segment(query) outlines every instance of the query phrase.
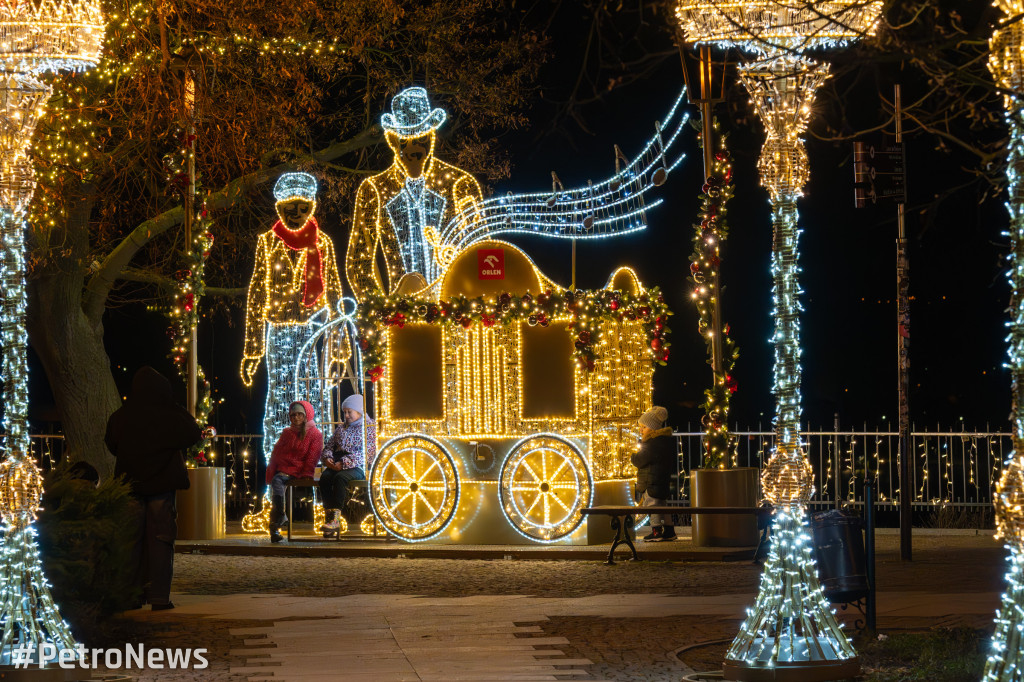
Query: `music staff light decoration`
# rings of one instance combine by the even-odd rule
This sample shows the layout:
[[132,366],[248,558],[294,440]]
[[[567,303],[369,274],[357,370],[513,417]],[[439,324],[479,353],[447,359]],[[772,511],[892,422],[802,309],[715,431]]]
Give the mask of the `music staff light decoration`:
[[998,484],[996,497],[997,537],[1003,540],[1009,553],[1010,567],[1006,577],[1007,587],[995,620],[995,630],[983,677],[985,682],[1019,682],[1024,679],[1024,643],[1021,636],[1024,629],[1024,411],[1024,289],[1024,136],[1024,126],[1020,119],[1024,94],[1024,28],[1019,19],[1024,10],[1024,0],[997,0],[994,4],[1005,14],[990,41],[989,68],[997,85],[1004,90],[1004,105],[1010,136],[1007,165],[1009,228],[1006,234],[1011,242],[1008,277],[1011,288],[1011,318],[1008,322],[1008,351],[1012,382],[1012,407],[1014,426],[1013,446]]
[[681,91],[663,119],[655,124],[655,133],[635,158],[629,161],[615,145],[615,172],[610,178],[565,190],[553,172],[552,192],[497,195],[468,210],[461,211],[443,229],[440,236],[443,243],[454,245],[456,252],[484,239],[517,234],[573,239],[597,239],[624,235],[647,228],[645,212],[659,205],[663,199],[646,200],[644,195],[665,182],[669,173],[681,163],[685,154],[669,162],[667,155],[685,128],[690,115],[680,108],[686,93]]
[[723,667],[726,680],[828,680],[855,676],[860,670],[859,660],[822,592],[806,522],[806,504],[813,492],[813,475],[799,435],[801,362],[799,314],[798,215],[796,203],[809,176],[808,158],[801,138],[808,124],[815,91],[829,75],[828,66],[801,55],[805,50],[842,45],[874,33],[882,7],[880,0],[852,1],[755,0],[741,3],[706,0],[678,0],[675,12],[688,41],[753,51],[757,59],[739,67],[739,75],[767,132],[758,165],[762,185],[769,191],[774,232],[772,262],[775,363],[773,392],[776,398],[776,444],[762,477],[766,497],[775,505],[774,542],[763,574],[758,596],[727,653]]
[[[615,173],[605,180],[566,190],[553,172],[552,192],[498,195],[483,201],[480,185],[468,173],[435,158],[436,130],[447,117],[443,109],[431,107],[424,88],[409,88],[394,97],[391,113],[382,114],[381,121],[389,145],[395,152],[395,163],[385,171],[364,180],[357,192],[352,232],[346,258],[346,273],[357,299],[363,303],[374,292],[392,293],[403,275],[416,271],[430,284],[436,283],[456,253],[477,242],[501,235],[525,234],[571,239],[593,239],[628,234],[646,228],[645,212],[661,203],[662,199],[645,200],[644,195],[664,183],[668,175],[685,157],[668,162],[667,153],[684,129],[689,115],[680,108],[685,93],[680,93],[654,134],[634,160],[628,160],[616,145],[614,157]],[[427,156],[421,175],[411,178],[401,157],[403,145],[419,138]],[[384,255],[389,281],[387,291],[373,265],[378,250]]]
[[3,461],[0,465],[0,520],[4,526],[0,551],[0,622],[3,632],[0,642],[0,665],[11,665],[13,649],[32,645],[37,653],[44,644],[60,650],[74,648],[74,641],[53,600],[41,566],[33,524],[42,494],[42,476],[30,455],[27,422],[28,401],[24,216],[35,189],[34,166],[28,154],[31,138],[52,89],[40,79],[46,72],[81,71],[97,65],[106,23],[98,0],[13,0],[0,6],[0,118],[0,237],[3,253],[0,263],[0,341],[2,357],[4,420]]

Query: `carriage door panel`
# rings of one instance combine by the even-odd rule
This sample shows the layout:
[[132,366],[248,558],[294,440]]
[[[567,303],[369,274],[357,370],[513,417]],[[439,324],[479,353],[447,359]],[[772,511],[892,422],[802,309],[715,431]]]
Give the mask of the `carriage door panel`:
[[439,420],[444,418],[442,331],[440,325],[418,324],[407,324],[402,328],[392,328],[389,333],[391,418],[397,420]]
[[574,345],[572,335],[565,328],[564,323],[555,323],[548,327],[522,325],[521,365],[522,395],[521,413],[524,420],[543,419],[576,419]]

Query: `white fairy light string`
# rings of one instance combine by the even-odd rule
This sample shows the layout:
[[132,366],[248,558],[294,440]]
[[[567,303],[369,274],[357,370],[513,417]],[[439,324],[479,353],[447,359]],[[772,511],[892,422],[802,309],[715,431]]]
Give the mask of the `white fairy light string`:
[[0,264],[0,342],[2,353],[4,421],[3,460],[0,464],[0,519],[3,525],[3,540],[0,546],[0,622],[3,632],[0,642],[0,665],[11,665],[13,650],[33,646],[36,657],[43,644],[60,650],[74,648],[74,641],[52,598],[42,569],[33,524],[42,494],[42,476],[31,457],[27,421],[28,402],[24,224],[25,211],[35,189],[34,168],[27,154],[32,135],[52,89],[39,78],[47,72],[85,70],[98,64],[105,22],[99,2],[92,0],[13,0],[0,7],[0,98],[0,225],[3,254]]
[[741,3],[710,0],[679,0],[675,11],[686,38],[691,42],[738,48],[756,53],[758,59],[739,68],[740,77],[767,132],[758,165],[762,185],[768,190],[772,208],[773,240],[772,267],[775,362],[773,393],[776,398],[776,445],[761,477],[767,499],[775,505],[774,539],[757,598],[727,653],[723,668],[726,680],[828,680],[856,676],[860,670],[859,661],[821,590],[806,521],[806,504],[813,493],[813,474],[799,434],[801,364],[798,242],[799,235],[797,203],[810,172],[802,138],[809,122],[815,90],[829,77],[829,67],[800,54],[809,49],[843,45],[874,32],[881,10],[881,2],[770,0],[754,0]]
[[1024,184],[1021,177],[1024,170],[1024,126],[1020,118],[1024,108],[1021,97],[1024,92],[1024,28],[1018,18],[1024,11],[1024,0],[998,0],[995,4],[1004,14],[1002,24],[991,37],[989,68],[997,85],[1004,90],[1004,105],[1010,136],[1007,165],[1009,228],[1005,234],[1011,239],[1008,276],[1012,292],[1011,297],[1008,342],[1009,366],[1012,378],[1013,445],[998,483],[995,500],[998,538],[1003,540],[1009,553],[1009,568],[1006,578],[1007,585],[995,621],[995,630],[983,677],[984,682],[1021,682],[1024,678],[1024,648],[1022,638],[1024,627],[1024,412],[1024,265]]

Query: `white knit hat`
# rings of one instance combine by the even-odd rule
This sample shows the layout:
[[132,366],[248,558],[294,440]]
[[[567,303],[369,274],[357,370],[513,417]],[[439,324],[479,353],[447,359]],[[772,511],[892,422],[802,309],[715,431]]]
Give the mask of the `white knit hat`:
[[348,408],[360,414],[364,414],[364,407],[363,396],[359,394],[354,394],[347,397],[342,404],[342,409]]
[[651,429],[656,430],[664,427],[668,414],[666,408],[659,406],[653,406],[638,419],[638,423]]

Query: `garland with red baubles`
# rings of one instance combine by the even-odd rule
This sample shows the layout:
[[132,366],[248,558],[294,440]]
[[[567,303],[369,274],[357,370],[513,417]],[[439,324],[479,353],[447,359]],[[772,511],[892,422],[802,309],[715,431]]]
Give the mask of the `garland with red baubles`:
[[469,297],[458,296],[442,301],[375,293],[358,306],[356,323],[359,328],[363,363],[372,382],[378,380],[384,373],[383,331],[389,327],[400,327],[417,322],[469,329],[474,325],[490,327],[524,322],[528,325],[546,327],[558,320],[575,334],[574,355],[577,366],[591,372],[600,358],[595,348],[602,322],[640,321],[645,327],[651,361],[665,366],[670,354],[668,317],[672,315],[658,289],[654,287],[638,295],[610,290],[588,291],[576,290],[548,291],[535,295],[502,293],[496,297]]

